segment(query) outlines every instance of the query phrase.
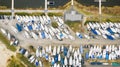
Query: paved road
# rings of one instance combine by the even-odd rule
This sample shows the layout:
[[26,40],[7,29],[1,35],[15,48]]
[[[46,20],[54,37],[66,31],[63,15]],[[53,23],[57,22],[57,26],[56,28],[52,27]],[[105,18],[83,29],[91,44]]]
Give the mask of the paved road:
[[[24,12],[28,13],[37,12],[45,12],[45,10],[14,10],[14,12]],[[64,12],[64,10],[48,10],[48,12],[57,12],[55,13],[60,12]],[[0,10],[0,12],[11,12],[11,10]]]

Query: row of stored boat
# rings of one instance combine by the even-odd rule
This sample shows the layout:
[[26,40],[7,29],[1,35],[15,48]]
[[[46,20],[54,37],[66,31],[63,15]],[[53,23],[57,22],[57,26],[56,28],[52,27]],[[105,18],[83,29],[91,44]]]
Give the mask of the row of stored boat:
[[63,46],[52,46],[50,45],[43,48],[42,46],[39,46],[36,50],[36,51],[35,55],[28,55],[28,51],[23,48],[22,48],[18,51],[25,56],[29,58],[27,59],[32,63],[34,63],[37,67],[39,65],[44,67],[45,66],[41,63],[45,63],[40,59],[43,58],[49,63],[51,63],[49,64],[53,67],[69,67],[67,66],[74,67],[81,67],[84,62],[84,61],[81,54],[83,53],[83,47],[81,46],[78,48],[74,48],[70,45],[69,47]]
[[[18,32],[23,32],[25,37],[28,38],[32,37],[37,40],[38,38],[45,39],[52,39],[50,40],[55,39],[61,40],[66,38],[67,39],[75,40],[74,39],[74,38],[71,34],[67,27],[65,25],[63,20],[59,17],[53,16],[53,20],[52,21],[50,17],[46,15],[47,16],[20,16],[16,15],[16,18],[18,22],[16,24],[16,28]],[[52,25],[52,23],[57,23],[58,25],[57,29],[56,27],[55,29]]]
[[[67,46],[54,46],[48,45],[50,46],[44,46],[46,47],[39,46],[36,50],[35,54],[30,54],[26,49],[22,48],[18,51],[26,57],[28,57],[28,61],[30,61],[30,63],[34,63],[37,66],[44,67],[43,63],[44,63],[43,59],[45,59],[48,64],[52,66],[50,67],[79,67],[83,66],[84,62],[84,59],[88,60],[90,59],[94,59],[109,60],[119,60],[120,58],[120,47],[118,44],[117,46],[113,45],[99,46],[100,45],[95,46],[97,45],[91,46],[89,47],[87,52],[86,53],[86,48],[82,46],[75,48],[74,49],[71,45]],[[101,61],[93,62],[94,61],[90,62],[90,64],[95,65],[95,64],[100,65],[109,65],[109,63],[105,62],[102,63]]]
[[120,23],[104,22],[105,23],[92,22],[90,22],[86,25],[88,30],[89,30],[96,35],[99,35],[106,39],[112,40],[119,39],[120,37]]
[[2,28],[0,28],[1,33],[6,37],[8,37],[6,38],[10,41],[10,45],[15,45],[16,47],[19,43],[19,41],[16,37],[15,39],[15,36],[10,33],[8,33],[10,32]]
[[86,53],[86,58],[89,59],[100,59],[113,60],[120,59],[120,44],[119,46],[111,45],[107,46],[109,45],[103,47],[99,46],[95,46],[91,47],[90,48],[88,53]]

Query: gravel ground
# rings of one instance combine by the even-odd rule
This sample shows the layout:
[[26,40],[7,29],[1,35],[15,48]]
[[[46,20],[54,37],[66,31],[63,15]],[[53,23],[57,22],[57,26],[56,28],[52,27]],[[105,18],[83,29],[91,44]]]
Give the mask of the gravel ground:
[[119,46],[120,42],[120,39],[119,39],[113,41],[105,39],[102,38],[98,36],[98,38],[96,39],[89,39],[91,40],[85,39],[79,39],[76,37],[74,36],[76,35],[72,35],[75,37],[75,40],[65,39],[63,41],[59,41],[54,39],[53,40],[45,39],[40,39],[36,40],[32,38],[26,39],[28,38],[23,37],[23,36],[22,32],[16,34],[12,31],[10,27],[11,25],[15,25],[15,22],[18,22],[15,20],[12,21],[6,20],[4,22],[0,20],[0,27],[4,28],[5,29],[9,30],[9,32],[15,35],[15,37],[19,39],[20,41],[20,46],[25,47],[30,46],[28,45],[32,45],[36,47],[39,45],[46,46],[47,45],[51,45],[49,44],[54,45],[60,45],[64,44],[67,45],[65,44],[69,45],[70,44],[74,46],[84,45],[88,44],[99,45],[109,45],[118,44]]

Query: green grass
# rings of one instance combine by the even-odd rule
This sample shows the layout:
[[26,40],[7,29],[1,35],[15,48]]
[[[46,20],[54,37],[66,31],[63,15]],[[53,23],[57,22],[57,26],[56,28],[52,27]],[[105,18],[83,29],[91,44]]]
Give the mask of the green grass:
[[21,54],[19,52],[18,54],[17,52],[16,57],[25,64],[28,66],[26,67],[36,67],[36,66],[28,61],[28,59]]
[[34,15],[35,16],[46,15],[44,13],[38,12],[30,13],[22,12],[18,12],[14,14],[17,15],[26,16],[24,15],[33,16]]
[[11,13],[9,12],[0,12],[0,15],[11,15]]
[[13,55],[11,58],[11,59],[8,60],[8,62],[7,67],[25,67],[24,64],[22,64],[18,59],[17,61],[17,57],[16,59]]
[[58,28],[58,24],[56,22],[52,22],[52,25],[54,28]]
[[50,12],[52,13],[48,13],[48,16],[63,16],[63,14],[59,12],[60,13],[54,13]]
[[0,31],[0,40],[4,43],[7,48],[8,49],[15,52],[16,50],[15,46],[11,46],[9,41]]
[[72,30],[72,31],[76,32],[80,32],[81,30],[81,22],[74,22],[68,21],[64,23],[67,24]]

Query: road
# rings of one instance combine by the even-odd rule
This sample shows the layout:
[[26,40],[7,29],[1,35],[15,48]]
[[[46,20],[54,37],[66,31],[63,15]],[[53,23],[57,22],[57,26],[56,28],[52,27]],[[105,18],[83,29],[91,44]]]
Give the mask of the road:
[[[45,12],[45,10],[14,10],[14,12],[24,12],[28,13],[39,12]],[[64,10],[48,10],[48,12],[56,12],[56,13],[60,12],[64,12]],[[0,12],[11,12],[11,10],[0,10]]]

